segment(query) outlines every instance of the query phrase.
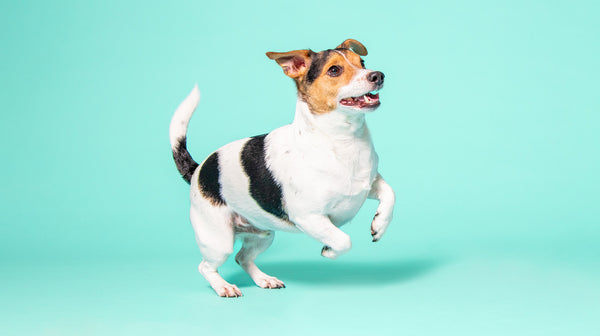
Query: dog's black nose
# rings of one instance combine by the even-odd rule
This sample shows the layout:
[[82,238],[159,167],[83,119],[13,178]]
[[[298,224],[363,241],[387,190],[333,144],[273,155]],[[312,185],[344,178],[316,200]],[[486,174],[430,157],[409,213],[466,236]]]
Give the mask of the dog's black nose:
[[382,85],[384,81],[384,77],[385,77],[383,73],[378,71],[374,71],[376,72],[371,72],[367,77],[368,81],[373,83],[377,85]]

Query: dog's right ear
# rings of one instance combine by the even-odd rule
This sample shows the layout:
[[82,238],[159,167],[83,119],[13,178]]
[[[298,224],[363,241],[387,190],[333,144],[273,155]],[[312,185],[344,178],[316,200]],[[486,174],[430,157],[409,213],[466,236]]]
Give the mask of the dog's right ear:
[[267,52],[266,55],[269,58],[276,61],[282,68],[285,74],[290,77],[295,79],[305,74],[310,66],[311,56],[314,53],[310,50],[293,50],[295,51],[283,52]]

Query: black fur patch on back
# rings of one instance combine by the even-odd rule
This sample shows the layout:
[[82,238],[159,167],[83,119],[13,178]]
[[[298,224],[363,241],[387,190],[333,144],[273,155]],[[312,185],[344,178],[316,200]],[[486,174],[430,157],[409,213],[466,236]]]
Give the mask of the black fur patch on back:
[[221,195],[221,187],[219,179],[220,177],[220,169],[218,159],[218,153],[214,151],[205,161],[200,169],[199,173],[198,182],[202,193],[213,205],[218,206],[226,204]]
[[311,83],[318,78],[321,73],[324,66],[333,50],[325,50],[314,55],[311,59],[311,64],[307,73],[306,78],[307,83]]
[[191,156],[187,149],[186,142],[186,137],[184,136],[180,138],[179,137],[176,148],[173,151],[173,157],[177,168],[180,173],[185,181],[190,185],[191,178],[195,170],[198,166],[198,164]]
[[265,134],[251,138],[244,146],[241,153],[241,161],[245,172],[249,178],[249,194],[253,197],[263,210],[272,214],[275,216],[284,220],[288,220],[288,216],[283,207],[281,187],[274,178],[271,172],[268,168],[265,159]]

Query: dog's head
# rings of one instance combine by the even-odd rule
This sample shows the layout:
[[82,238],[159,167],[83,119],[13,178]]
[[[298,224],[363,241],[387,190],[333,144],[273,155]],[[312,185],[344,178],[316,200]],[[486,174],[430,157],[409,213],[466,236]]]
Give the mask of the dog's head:
[[348,39],[334,49],[329,49],[316,53],[308,49],[285,52],[266,52],[267,57],[274,60],[282,67],[285,74],[294,79],[300,96],[308,105],[312,113],[319,114],[328,113],[335,110],[343,110],[349,112],[368,112],[377,108],[380,104],[378,90],[382,88],[384,80],[384,73],[366,69],[362,57],[367,55],[367,50],[359,41]]

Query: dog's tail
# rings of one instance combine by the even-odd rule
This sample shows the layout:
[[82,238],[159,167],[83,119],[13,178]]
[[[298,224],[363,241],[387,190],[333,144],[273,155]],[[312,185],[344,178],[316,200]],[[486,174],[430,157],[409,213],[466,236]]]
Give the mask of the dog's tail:
[[189,121],[199,102],[200,94],[198,87],[195,85],[192,91],[178,107],[173,116],[170,125],[170,141],[174,160],[178,170],[186,182],[190,184],[191,178],[198,164],[191,156],[187,149],[186,142],[186,137]]

